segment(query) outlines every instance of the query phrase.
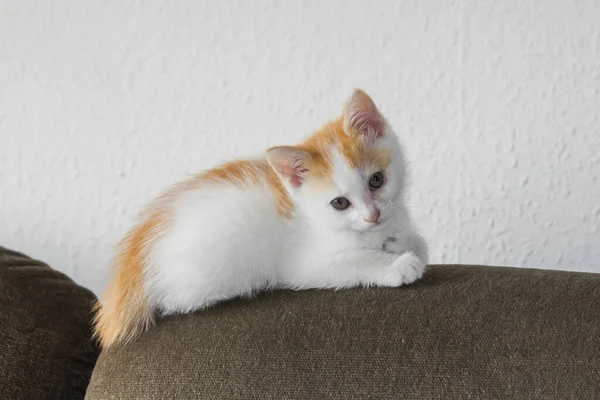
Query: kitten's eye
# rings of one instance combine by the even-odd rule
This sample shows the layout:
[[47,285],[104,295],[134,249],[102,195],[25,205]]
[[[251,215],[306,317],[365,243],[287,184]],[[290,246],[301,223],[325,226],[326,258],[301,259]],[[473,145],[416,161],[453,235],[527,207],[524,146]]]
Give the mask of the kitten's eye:
[[350,206],[350,202],[347,198],[343,197],[338,197],[330,202],[331,205],[336,209],[341,211],[346,209]]
[[369,186],[373,189],[377,189],[383,186],[384,182],[384,176],[383,172],[380,171],[372,175],[369,179]]

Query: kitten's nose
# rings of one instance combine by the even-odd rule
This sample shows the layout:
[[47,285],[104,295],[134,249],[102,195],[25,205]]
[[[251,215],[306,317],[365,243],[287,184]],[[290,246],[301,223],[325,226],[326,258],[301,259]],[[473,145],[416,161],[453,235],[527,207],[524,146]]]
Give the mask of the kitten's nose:
[[368,217],[369,218],[365,218],[365,221],[373,223],[377,223],[379,219],[380,215],[380,210],[376,208],[372,211],[371,211]]

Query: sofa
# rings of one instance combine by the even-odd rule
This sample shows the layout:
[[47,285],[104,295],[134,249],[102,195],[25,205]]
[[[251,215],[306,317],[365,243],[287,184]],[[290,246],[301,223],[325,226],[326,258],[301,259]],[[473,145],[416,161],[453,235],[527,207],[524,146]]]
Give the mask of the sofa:
[[[360,288],[348,290],[276,291],[248,299],[236,299],[198,313],[161,319],[154,328],[130,344],[99,351],[91,335],[91,293],[49,267],[6,249],[0,250],[0,394],[7,398],[165,399],[595,399],[600,399],[600,274],[486,266],[432,265],[419,283],[401,288]],[[53,284],[61,290],[45,290]]]

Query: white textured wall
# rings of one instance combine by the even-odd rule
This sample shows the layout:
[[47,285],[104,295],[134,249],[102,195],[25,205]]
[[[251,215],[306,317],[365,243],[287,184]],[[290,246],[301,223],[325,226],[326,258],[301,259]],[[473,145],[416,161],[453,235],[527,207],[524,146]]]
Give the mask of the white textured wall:
[[366,88],[400,133],[412,163],[412,202],[415,216],[431,244],[433,262],[502,264],[600,272],[600,7],[598,0],[456,1],[429,0],[314,1],[80,1],[0,0],[0,244],[20,250],[47,261],[97,292],[104,286],[111,250],[139,208],[166,185],[230,157],[259,152],[271,145],[295,142],[341,111],[342,103],[353,87]]

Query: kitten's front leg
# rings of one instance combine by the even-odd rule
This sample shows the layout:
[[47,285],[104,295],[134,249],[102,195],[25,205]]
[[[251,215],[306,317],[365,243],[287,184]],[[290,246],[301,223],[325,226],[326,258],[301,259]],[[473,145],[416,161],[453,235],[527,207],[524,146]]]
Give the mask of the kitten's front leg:
[[395,237],[388,238],[384,243],[383,247],[383,251],[395,254],[401,254],[397,260],[397,264],[402,266],[403,275],[408,276],[415,276],[415,280],[421,278],[425,270],[426,264],[428,260],[428,251],[426,243],[420,235],[415,233],[408,235],[399,235]]
[[[387,286],[399,286],[405,284],[409,284],[414,282],[422,277],[425,270],[425,263],[417,256],[411,252],[404,252],[394,261],[393,268],[389,270],[384,279],[386,281],[391,283]],[[395,282],[400,282],[396,285],[392,284]]]
[[395,287],[413,283],[422,276],[425,265],[421,260],[412,253],[393,254],[380,250],[350,250],[325,256],[321,255],[318,260],[311,257],[303,262],[296,268],[284,275],[281,284],[284,286],[298,289],[319,288],[346,288],[360,285],[371,286]]
[[385,252],[375,251],[368,251],[364,252],[355,252],[345,253],[343,257],[334,261],[334,265],[339,265],[340,269],[351,265],[359,271],[359,275],[362,275],[363,284],[390,287],[395,287],[410,284],[421,278],[425,269],[425,265],[416,255],[411,252],[405,252],[401,254],[390,254]]

